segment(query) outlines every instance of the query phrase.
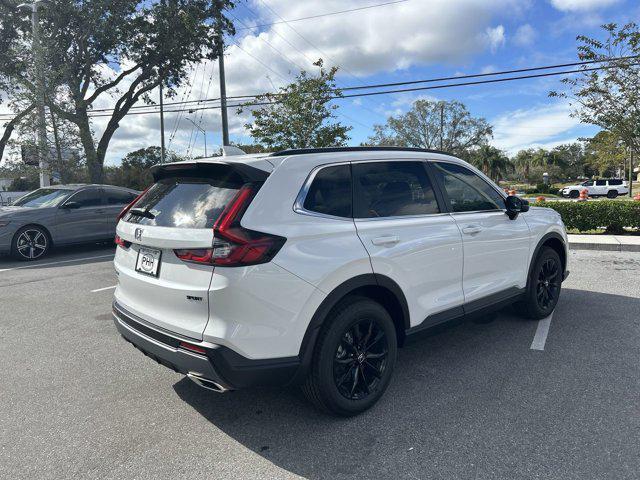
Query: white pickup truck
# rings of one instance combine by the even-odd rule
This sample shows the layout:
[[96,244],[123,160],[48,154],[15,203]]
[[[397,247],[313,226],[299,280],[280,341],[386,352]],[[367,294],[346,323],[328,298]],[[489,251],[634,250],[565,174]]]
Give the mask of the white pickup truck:
[[563,196],[571,198],[578,198],[582,190],[586,189],[589,197],[604,196],[611,198],[615,198],[619,195],[623,195],[628,194],[629,191],[627,182],[620,179],[600,179],[598,180],[589,180],[577,185],[567,186],[560,190],[560,192]]

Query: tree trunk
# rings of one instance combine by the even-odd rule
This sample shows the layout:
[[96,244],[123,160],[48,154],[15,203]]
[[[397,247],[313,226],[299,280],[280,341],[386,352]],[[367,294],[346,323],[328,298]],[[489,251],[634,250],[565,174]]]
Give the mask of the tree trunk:
[[101,162],[98,157],[88,118],[85,112],[79,114],[79,120],[77,123],[79,130],[79,136],[85,153],[87,166],[91,182],[98,184],[102,183],[103,179],[103,159]]

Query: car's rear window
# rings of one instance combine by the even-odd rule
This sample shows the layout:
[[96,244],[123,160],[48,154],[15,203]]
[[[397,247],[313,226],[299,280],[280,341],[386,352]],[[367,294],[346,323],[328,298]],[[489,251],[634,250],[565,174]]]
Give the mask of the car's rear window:
[[190,177],[168,177],[160,180],[150,188],[136,204],[127,216],[126,221],[143,225],[180,228],[212,228],[216,220],[240,188],[240,184],[219,181],[212,179],[201,179]]

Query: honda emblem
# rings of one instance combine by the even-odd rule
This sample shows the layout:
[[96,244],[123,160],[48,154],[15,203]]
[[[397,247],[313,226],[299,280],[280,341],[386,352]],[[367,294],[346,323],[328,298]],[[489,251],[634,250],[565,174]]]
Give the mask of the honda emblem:
[[141,241],[142,239],[142,237],[143,229],[139,228],[136,228],[135,231],[135,237],[136,241]]

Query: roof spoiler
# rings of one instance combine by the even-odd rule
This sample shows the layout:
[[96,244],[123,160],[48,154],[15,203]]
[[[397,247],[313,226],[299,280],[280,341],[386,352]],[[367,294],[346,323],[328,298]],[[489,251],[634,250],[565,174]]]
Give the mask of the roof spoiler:
[[191,177],[215,177],[232,179],[232,177],[238,181],[243,183],[256,182],[263,182],[268,178],[269,173],[262,170],[246,164],[237,162],[227,162],[223,160],[216,160],[198,161],[197,160],[155,165],[149,169],[155,181],[156,182],[163,178],[183,175]]

